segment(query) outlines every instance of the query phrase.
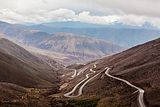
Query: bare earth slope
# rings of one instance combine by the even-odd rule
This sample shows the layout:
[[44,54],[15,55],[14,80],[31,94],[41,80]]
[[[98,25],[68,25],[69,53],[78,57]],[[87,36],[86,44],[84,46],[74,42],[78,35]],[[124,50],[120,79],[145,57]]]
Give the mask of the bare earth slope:
[[56,86],[56,82],[58,81],[57,74],[53,68],[47,63],[35,56],[30,53],[24,49],[12,42],[6,39],[1,38],[0,41],[0,80],[4,82],[14,83],[25,87],[51,87]]
[[[144,100],[146,107],[159,107],[160,105],[160,95],[157,93],[160,93],[160,43],[160,39],[156,39],[147,43],[137,46],[123,52],[110,56],[91,62],[90,63],[91,66],[81,74],[70,81],[69,80],[69,85],[64,89],[65,93],[71,91],[75,85],[79,83],[80,81],[84,79],[86,74],[90,73],[90,72],[89,68],[93,68],[93,65],[96,64],[96,68],[92,69],[97,72],[101,72],[101,74],[89,82],[83,89],[83,94],[80,96],[76,98],[77,102],[81,100],[98,98],[99,100],[97,103],[97,107],[138,107],[138,92],[135,88],[131,87],[125,83],[109,77],[105,74],[105,70],[103,70],[107,67],[111,68],[109,72],[111,75],[124,79],[128,81],[132,84],[144,90]],[[73,95],[77,95],[78,89],[76,89]],[[77,69],[81,69],[88,66],[88,64],[85,65],[87,66],[82,66],[82,68]],[[74,69],[74,67],[71,68]]]
[[[111,74],[121,78],[125,79],[129,81],[137,86],[142,87],[140,88],[144,89],[145,93],[144,97],[146,105],[150,107],[156,107],[160,106],[160,95],[157,93],[160,93],[160,50],[160,39],[156,39],[147,43],[137,46],[125,51],[115,55],[101,59],[99,64],[97,65],[97,69],[104,69],[105,66],[107,66],[111,68],[110,72]],[[100,84],[96,82],[95,80],[95,84]]]

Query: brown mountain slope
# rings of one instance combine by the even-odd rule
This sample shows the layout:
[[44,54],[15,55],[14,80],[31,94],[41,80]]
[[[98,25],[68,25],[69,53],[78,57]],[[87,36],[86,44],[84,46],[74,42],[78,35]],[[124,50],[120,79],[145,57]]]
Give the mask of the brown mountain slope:
[[114,67],[112,71],[111,72],[116,75],[120,75],[121,77],[126,79],[141,87],[145,90],[145,94],[146,102],[149,103],[150,106],[160,106],[160,95],[156,94],[159,93],[160,93],[160,54],[160,39],[158,39],[148,43],[135,47],[129,50],[111,57],[111,58],[108,59],[108,58],[105,60],[109,60],[110,64],[112,64]]
[[[110,67],[110,74],[114,75],[116,76],[127,80],[133,84],[145,90],[144,99],[145,103],[147,107],[159,107],[160,105],[160,71],[160,39],[156,39],[147,43],[137,46],[123,52],[110,56],[100,59],[90,63],[91,64],[90,68],[93,68],[93,64],[96,63],[97,67],[94,70],[98,72],[102,72],[101,74],[92,80],[83,88],[83,92],[82,96],[78,97],[77,100],[82,99],[91,98],[98,98],[100,99],[97,104],[98,104],[97,107],[138,107],[138,103],[137,98],[138,94],[135,89],[131,87],[124,83],[109,77],[105,74],[105,67]],[[80,81],[85,78],[85,75],[89,73],[89,69],[86,71],[69,82],[69,86],[68,86],[64,89],[64,93],[68,92]],[[89,65],[87,63],[87,65],[83,67],[83,68]],[[77,89],[74,94],[76,95]]]
[[[102,70],[106,67],[110,67],[112,68],[110,71],[111,74],[125,79],[138,86],[144,89],[145,90],[145,94],[144,96],[146,105],[149,107],[159,107],[160,105],[160,95],[157,93],[160,93],[160,47],[160,39],[156,39],[147,43],[134,47],[121,53],[98,60],[99,62],[96,69],[98,70]],[[91,90],[92,92],[97,92],[95,91],[102,93],[99,91],[101,87],[102,88],[107,89],[105,88],[110,86],[108,86],[104,87],[105,84],[108,83],[108,77],[105,76],[105,78],[94,81],[85,88],[84,91],[87,90]],[[101,91],[106,92],[106,90],[101,89]],[[97,87],[96,85],[100,86],[96,89],[95,86]],[[117,84],[117,90],[119,86],[119,84]],[[112,85],[117,83],[113,82]],[[127,90],[123,87],[122,89],[125,90]],[[110,92],[112,93],[113,92],[109,89]],[[85,93],[89,92],[90,91],[86,91]],[[119,91],[117,93],[121,91],[119,89]]]
[[0,81],[3,82],[7,82],[16,84],[21,86],[28,87],[57,87],[57,80],[58,82],[57,74],[55,71],[49,64],[35,56],[30,53],[24,49],[12,42],[6,39],[1,38],[0,41]]
[[0,94],[1,92],[0,97],[0,101],[8,100],[13,99],[18,99],[20,95],[21,96],[25,94],[26,92],[27,94],[27,90],[24,88],[14,84],[8,83],[0,82]]

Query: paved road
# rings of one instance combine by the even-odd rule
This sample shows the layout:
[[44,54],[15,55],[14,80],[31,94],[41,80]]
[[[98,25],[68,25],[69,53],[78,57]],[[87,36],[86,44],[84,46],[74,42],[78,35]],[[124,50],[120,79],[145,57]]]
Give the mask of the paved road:
[[70,77],[74,78],[77,74],[77,70],[74,70],[74,74]]
[[80,69],[80,71],[76,74],[79,75],[85,71],[85,70],[89,68],[87,67]]
[[121,81],[134,88],[138,90],[139,94],[138,96],[139,106],[142,107],[146,107],[144,103],[144,90],[132,84],[126,80],[113,76],[109,74],[109,72],[110,68],[106,67],[106,72],[105,73],[107,76],[117,80]]
[[76,97],[80,96],[80,94],[79,94],[75,96],[70,95],[73,94],[78,87],[80,85],[84,82],[89,78],[89,74],[87,74],[85,79],[84,79],[77,84],[76,85],[71,91],[63,95],[66,97],[71,97],[69,98]]
[[[88,78],[90,77],[88,76],[92,74],[96,72],[95,71],[91,69],[89,70],[93,72],[86,74],[86,78],[81,81],[77,84],[76,85],[71,91],[63,95],[66,97],[71,97],[69,98],[77,97],[83,94],[82,93],[82,92],[85,85],[90,81],[99,75],[101,73],[99,73],[95,75],[89,79]],[[74,96],[72,95],[75,91],[81,84],[81,87],[79,88],[78,95]],[[95,63],[93,68],[96,68],[96,64]],[[87,80],[87,79],[88,79],[89,80]],[[85,81],[86,81],[86,82],[85,83]],[[83,83],[83,84],[82,85],[82,83]]]
[[82,95],[83,89],[89,82],[95,78],[101,73],[103,72],[104,71],[100,72],[95,75],[89,79],[81,86],[79,90],[79,94]]
[[[90,69],[91,73],[86,74],[86,78],[81,81],[77,84],[76,85],[71,91],[63,95],[66,97],[71,97],[69,98],[77,97],[81,95],[82,95],[83,91],[83,89],[92,79],[96,78],[99,74],[103,72],[103,71],[100,72],[95,75],[89,79],[88,79],[90,74],[93,74],[97,72],[92,69]],[[144,90],[132,84],[126,80],[113,76],[109,74],[109,72],[110,68],[108,67],[105,68],[106,72],[105,73],[107,76],[117,80],[121,81],[134,88],[138,90],[134,92],[134,93],[138,91],[139,93],[138,97],[139,105],[141,107],[146,107],[144,103]],[[78,95],[74,96],[70,94],[72,94],[76,91],[75,90],[80,86],[78,93]],[[95,63],[93,68],[96,68],[96,64]]]

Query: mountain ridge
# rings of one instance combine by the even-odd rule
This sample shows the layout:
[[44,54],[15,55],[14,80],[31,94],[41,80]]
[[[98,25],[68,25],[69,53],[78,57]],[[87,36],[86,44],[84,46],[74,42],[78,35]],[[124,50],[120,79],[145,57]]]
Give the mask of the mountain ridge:
[[[104,40],[95,39],[90,37],[80,37],[84,35],[80,35],[72,33],[59,33],[49,34],[43,31],[39,31],[27,28],[22,25],[16,25],[3,22],[2,25],[0,22],[0,32],[5,34],[7,38],[15,40],[24,44],[25,45],[31,46],[51,51],[60,53],[61,54],[66,54],[69,58],[64,60],[64,62],[70,62],[70,64],[72,64],[81,61],[79,62],[84,62],[94,60],[95,58],[99,58],[99,57],[121,51],[123,48],[111,42],[108,42]],[[66,40],[60,40],[65,37]],[[52,44],[48,43],[52,41],[53,42]],[[95,44],[93,43],[91,42],[95,42]],[[69,61],[67,60],[72,59]],[[52,49],[49,48],[52,47]],[[64,49],[63,50],[63,51],[60,50]],[[59,34],[59,38],[58,36]]]
[[[59,22],[53,23],[55,22],[51,23],[29,26],[32,29],[43,31],[47,32],[51,34],[56,32],[60,32],[73,33],[81,35],[86,35],[90,37],[93,37],[110,41],[121,46],[128,48],[135,46],[138,44],[147,42],[147,41],[155,39],[159,37],[160,37],[160,29],[157,28],[153,26],[148,23],[144,23],[143,26],[136,26],[124,25],[120,23],[116,23],[111,25],[100,25],[92,24],[82,23],[82,25],[77,22]],[[71,26],[72,25],[74,26]],[[119,35],[120,34],[122,35]],[[140,39],[137,39],[138,38]]]

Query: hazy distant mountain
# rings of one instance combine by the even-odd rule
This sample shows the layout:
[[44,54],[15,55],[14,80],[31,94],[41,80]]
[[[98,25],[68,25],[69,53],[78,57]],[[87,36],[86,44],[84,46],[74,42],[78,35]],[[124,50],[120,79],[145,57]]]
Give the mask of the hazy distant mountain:
[[123,28],[138,29],[153,29],[157,30],[158,28],[153,26],[149,23],[145,22],[147,23],[145,23],[141,26],[128,25],[121,23],[117,22],[116,24],[116,22],[112,24],[107,24],[109,25],[105,24],[98,24],[88,23],[77,21],[66,21],[62,22],[52,22],[44,23],[36,25],[30,25],[30,27],[31,27],[35,28],[34,27],[38,29],[38,27],[43,27],[41,28],[46,27],[61,28]]
[[[61,52],[63,54],[69,54],[71,60],[72,58],[73,62],[76,62],[79,60],[87,61],[92,59],[97,58],[97,56],[107,55],[116,52],[118,52],[120,49],[119,45],[124,47],[128,47],[136,45],[142,43],[146,41],[151,40],[160,36],[160,30],[146,23],[145,25],[141,27],[133,26],[129,26],[118,23],[114,25],[103,25],[91,24],[79,22],[61,22],[47,23],[39,25],[29,26],[19,25],[6,23],[4,22],[0,22],[0,32],[5,34],[10,38],[18,40],[18,41],[28,45],[37,47],[43,49],[49,50],[57,52]],[[104,41],[94,39],[89,37],[102,38],[103,40]],[[46,33],[47,32],[51,32],[47,30],[52,30],[50,31],[55,33],[54,34]],[[85,37],[77,37],[80,35],[85,35]],[[56,33],[60,31],[65,33]],[[72,33],[67,33],[67,32],[71,32]],[[110,42],[105,42],[105,41],[109,41]],[[41,27],[43,28],[45,29],[41,29]]]
[[36,43],[47,37],[49,34],[45,32],[41,32],[39,31],[26,28],[26,26],[22,25],[11,24],[3,22],[0,22],[0,33],[6,34],[5,35],[9,38],[16,39],[21,42],[25,43],[25,41],[29,41],[33,43]]
[[91,37],[95,37],[97,38],[106,40],[111,41],[116,44],[118,44],[125,47],[131,47],[154,39],[158,37],[160,37],[160,31],[158,28],[154,27],[148,23],[146,23],[142,26],[134,26],[126,25],[119,23],[117,23],[109,25],[102,25],[86,23],[78,22],[74,22],[70,21],[72,22],[59,22],[45,23],[43,24],[30,26],[31,29],[34,29],[50,33],[61,32],[65,32],[77,34],[82,35],[86,35]]
[[126,25],[119,23],[117,23],[109,25],[103,25],[86,23],[78,22],[57,22],[47,23],[36,25],[29,26],[12,24],[7,23],[3,22],[0,22],[0,32],[5,34],[11,37],[18,37],[16,38],[20,40],[23,38],[31,40],[33,40],[33,42],[39,42],[40,40],[53,33],[60,32],[73,33],[79,35],[84,35],[101,39],[107,40],[124,47],[131,47],[154,39],[160,37],[160,31],[158,28],[154,27],[148,23],[146,23],[142,26],[132,26]]
[[16,40],[26,45],[32,46],[47,50],[54,52],[63,53],[61,54],[66,54],[67,58],[63,60],[65,61],[64,62],[73,62],[71,63],[80,62],[84,62],[92,60],[96,58],[98,58],[105,55],[109,55],[113,53],[121,51],[122,49],[121,47],[110,42],[108,42],[104,40],[100,40],[93,38],[85,36],[82,37],[82,36],[76,34],[66,33],[59,33],[49,34],[45,32],[29,29],[22,25],[15,25],[3,22],[1,22],[0,25],[0,32],[6,34],[8,38],[11,38]]
[[53,34],[36,43],[33,43],[34,39],[30,41],[25,39],[23,40],[25,44],[30,45],[32,44],[32,46],[42,49],[43,49],[43,52],[41,53],[45,53],[44,50],[51,51],[48,54],[51,52],[55,52],[61,54],[61,57],[58,58],[61,60],[57,60],[65,64],[71,64],[79,62],[84,62],[96,59],[106,55],[108,55],[122,51],[124,48],[110,42],[108,42],[104,40],[99,40],[94,38],[82,36],[83,35],[78,35],[70,33],[57,33]]
[[77,34],[65,33],[56,33],[52,35],[52,36],[45,39],[39,43],[38,44],[37,46],[40,48],[48,50],[56,51],[58,52],[71,54],[79,56],[88,56],[92,57],[99,56],[108,55],[112,53],[118,52],[123,48],[119,46],[103,40],[100,40],[88,37],[76,35]]

